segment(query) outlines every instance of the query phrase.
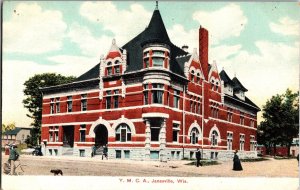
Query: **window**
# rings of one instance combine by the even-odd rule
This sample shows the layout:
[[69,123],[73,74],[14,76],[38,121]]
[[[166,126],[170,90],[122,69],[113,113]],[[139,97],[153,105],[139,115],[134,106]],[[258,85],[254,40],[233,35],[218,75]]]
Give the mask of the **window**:
[[192,69],[191,74],[191,82],[194,82],[194,71]]
[[107,94],[106,101],[106,109],[110,109],[111,107],[111,98],[110,94],[111,96],[111,91],[106,91],[106,96]]
[[180,127],[179,129],[179,124],[173,124],[173,142],[178,142],[179,133]]
[[144,87],[144,93],[143,91],[144,95],[144,105],[147,105],[148,103],[148,91],[149,87],[148,84],[145,84]]
[[159,139],[160,127],[151,127],[150,129],[151,137],[151,141],[159,141]]
[[60,113],[60,98],[58,98],[60,97],[56,98],[56,113]]
[[173,101],[174,108],[179,108],[180,95],[180,91],[176,90],[174,90],[174,103]]
[[130,151],[128,150],[124,150],[124,153],[125,159],[129,159],[130,157]]
[[164,88],[163,84],[153,84],[152,91],[152,101],[153,103],[157,103],[162,104],[163,102],[163,93],[164,95],[163,86]]
[[79,150],[80,156],[81,157],[85,157],[85,150],[81,149]]
[[116,150],[116,157],[117,159],[121,159],[121,150]]
[[197,83],[201,82],[200,81],[200,75],[201,74],[197,73]]
[[131,141],[131,131],[128,125],[126,124],[120,124],[116,129],[116,141],[127,142],[127,141]]
[[196,113],[201,114],[201,105],[202,104],[198,103],[198,112]]
[[80,136],[79,139],[80,137],[79,141],[81,142],[85,142],[86,127],[86,125],[81,125],[79,131],[80,129]]
[[118,96],[115,96],[113,97],[114,101],[114,108],[118,108],[119,103],[118,100]]
[[250,127],[253,127],[254,129],[254,120],[251,119],[250,122]]
[[149,59],[145,59],[145,68],[149,68]]
[[72,96],[67,96],[67,110],[68,112],[72,112]]
[[59,138],[58,131],[55,131],[54,135],[55,133],[55,142],[58,142],[59,140]]
[[215,129],[212,133],[211,140],[211,145],[213,146],[217,146],[218,144],[218,136],[219,136],[216,130]]
[[227,132],[227,150],[232,150],[232,145],[233,137],[233,133],[231,132]]
[[240,124],[243,125],[244,125],[244,113],[241,113],[240,118]]
[[107,75],[112,75],[112,67],[107,67]]
[[[53,131],[49,131],[49,142],[53,142]],[[51,129],[51,128],[50,127],[50,129]]]
[[190,140],[192,144],[194,144],[198,143],[198,140],[199,132],[197,128],[193,128],[190,134]]
[[193,112],[193,101],[191,99],[190,104],[190,112]]
[[50,114],[54,114],[55,113],[54,108],[54,100],[55,99],[51,98],[50,107]]
[[120,66],[116,66],[114,67],[115,73],[115,74],[119,74],[120,72]]
[[229,112],[227,112],[227,121],[232,122],[233,113]]
[[119,106],[119,97],[118,99],[119,90],[114,90],[114,94],[113,98],[114,102],[114,108],[118,108]]
[[153,67],[163,67],[164,59],[164,58],[153,57],[152,59]]
[[243,151],[244,149],[245,139],[245,135],[244,134],[240,134],[240,150]]
[[251,134],[250,139],[250,151],[256,151],[256,146],[257,142],[255,140],[255,136],[252,136]]
[[86,111],[87,109],[87,94],[82,94],[81,97],[81,111]]

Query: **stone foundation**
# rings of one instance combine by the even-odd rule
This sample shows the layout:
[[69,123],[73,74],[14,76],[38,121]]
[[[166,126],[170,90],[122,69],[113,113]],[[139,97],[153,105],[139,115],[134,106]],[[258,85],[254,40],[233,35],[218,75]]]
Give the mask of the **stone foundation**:
[[[146,156],[146,152],[147,152],[145,148],[131,148],[122,147],[118,148],[108,148],[108,159],[119,159],[142,160],[160,160],[159,155],[160,148],[150,148],[150,158]],[[45,156],[66,156],[87,157],[91,157],[92,150],[91,147],[80,147],[68,148],[59,146],[55,147],[50,147],[42,148],[42,151]],[[185,148],[185,149],[180,148],[178,149],[165,149],[165,161],[175,160],[190,159],[195,159],[195,149],[189,149]],[[200,148],[202,155],[203,159],[225,160],[229,160],[233,159],[234,154],[234,150],[224,150],[204,149],[203,152]],[[257,158],[257,151],[239,151],[238,154],[239,158],[243,159],[248,158]]]

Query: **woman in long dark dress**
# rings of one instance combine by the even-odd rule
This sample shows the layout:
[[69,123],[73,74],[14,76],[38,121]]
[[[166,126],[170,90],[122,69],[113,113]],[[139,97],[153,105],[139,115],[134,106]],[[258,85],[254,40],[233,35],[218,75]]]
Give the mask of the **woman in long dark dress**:
[[238,150],[235,150],[234,154],[233,163],[233,170],[238,171],[243,170],[243,168],[242,168],[240,160],[237,154]]

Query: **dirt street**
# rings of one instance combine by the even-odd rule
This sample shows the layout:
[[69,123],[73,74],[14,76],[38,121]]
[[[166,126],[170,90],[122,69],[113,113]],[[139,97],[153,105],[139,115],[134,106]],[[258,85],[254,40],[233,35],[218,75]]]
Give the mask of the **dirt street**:
[[[288,159],[276,160],[270,157],[267,161],[253,162],[242,162],[243,171],[232,171],[232,161],[228,161],[222,162],[218,165],[214,165],[201,167],[198,168],[192,165],[185,165],[192,161],[170,161],[166,163],[162,163],[157,161],[144,161],[122,160],[102,160],[98,158],[60,157],[46,157],[44,156],[40,157],[28,155],[21,155],[21,164],[27,165],[23,167],[25,171],[23,175],[54,175],[49,171],[52,169],[61,169],[65,176],[146,176],[165,176],[188,177],[250,177],[254,176],[261,177],[298,177],[298,168],[296,159]],[[2,154],[2,155],[2,165],[9,157]]]

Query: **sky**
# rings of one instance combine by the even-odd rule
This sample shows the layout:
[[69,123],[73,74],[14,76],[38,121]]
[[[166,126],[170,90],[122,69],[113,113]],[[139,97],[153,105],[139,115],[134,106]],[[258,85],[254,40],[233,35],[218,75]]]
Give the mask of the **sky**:
[[[22,103],[24,82],[36,74],[51,72],[68,76],[79,76],[99,62],[101,55],[106,55],[114,38],[119,48],[145,29],[149,22],[155,7],[155,1],[122,1],[116,2],[102,1],[3,1],[3,17],[2,80],[2,119],[4,124],[15,122],[17,127],[29,127],[32,120],[26,116],[27,112]],[[277,94],[283,94],[288,87],[296,92],[299,88],[299,4],[295,2],[203,2],[193,1],[177,2],[160,1],[158,6],[171,41],[177,46],[188,45],[190,54],[194,48],[198,48],[198,30],[200,25],[209,30],[209,63],[216,61],[219,73],[223,68],[232,79],[235,75],[247,89],[246,95],[261,108],[269,98]],[[258,115],[258,121],[261,121],[261,111]]]

